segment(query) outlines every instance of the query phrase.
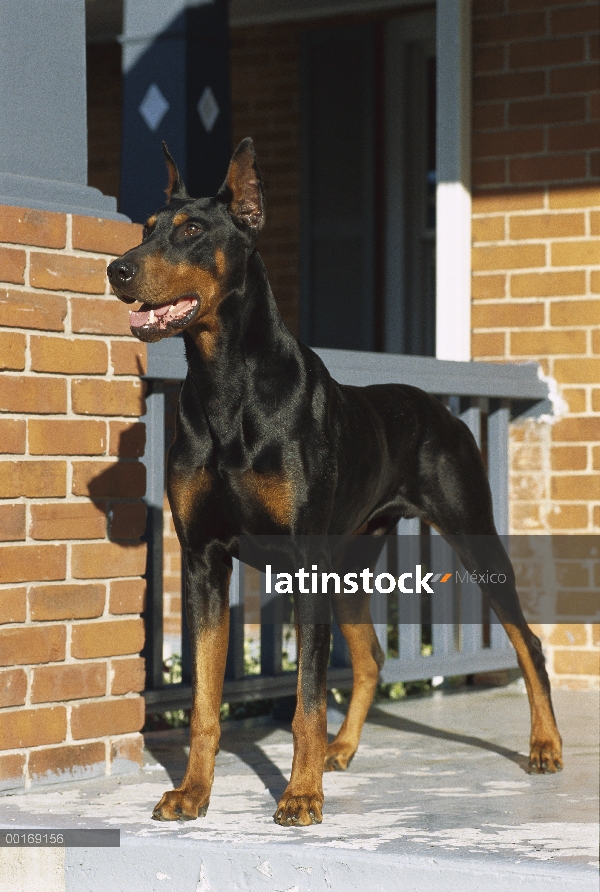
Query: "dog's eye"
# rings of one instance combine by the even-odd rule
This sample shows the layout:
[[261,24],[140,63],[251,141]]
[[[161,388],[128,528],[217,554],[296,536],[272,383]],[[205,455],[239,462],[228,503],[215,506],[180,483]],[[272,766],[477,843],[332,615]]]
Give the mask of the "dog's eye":
[[197,234],[203,230],[198,224],[194,223],[188,223],[183,231],[183,236],[193,236]]

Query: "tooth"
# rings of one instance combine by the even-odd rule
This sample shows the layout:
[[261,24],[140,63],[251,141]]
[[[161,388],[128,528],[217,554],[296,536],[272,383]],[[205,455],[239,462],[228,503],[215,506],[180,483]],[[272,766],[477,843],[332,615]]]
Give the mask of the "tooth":
[[155,315],[153,309],[150,309],[149,316],[149,323],[153,323],[155,320]]

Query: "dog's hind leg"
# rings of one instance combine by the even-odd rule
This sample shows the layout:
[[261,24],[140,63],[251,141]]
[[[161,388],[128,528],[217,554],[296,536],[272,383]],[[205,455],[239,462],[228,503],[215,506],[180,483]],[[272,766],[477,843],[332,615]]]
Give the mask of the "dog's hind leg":
[[483,583],[481,587],[515,648],[528,693],[531,713],[531,732],[529,765],[532,772],[554,772],[562,768],[562,742],[556,723],[551,701],[550,686],[540,642],[526,623],[517,594],[513,567],[494,526],[491,495],[482,459],[472,438],[464,430],[450,448],[434,444],[437,450],[424,457],[427,468],[420,494],[420,515],[441,533],[457,552],[467,570],[486,577],[491,573],[505,574],[506,583]]
[[[356,622],[340,622],[340,628],[349,648],[353,673],[353,683],[351,699],[345,719],[335,738],[328,746],[324,767],[326,771],[346,770],[358,747],[363,725],[373,698],[379,674],[385,660],[385,656],[377,639],[369,611],[368,596],[362,608],[363,616],[358,616]],[[337,609],[335,615],[340,616]]]

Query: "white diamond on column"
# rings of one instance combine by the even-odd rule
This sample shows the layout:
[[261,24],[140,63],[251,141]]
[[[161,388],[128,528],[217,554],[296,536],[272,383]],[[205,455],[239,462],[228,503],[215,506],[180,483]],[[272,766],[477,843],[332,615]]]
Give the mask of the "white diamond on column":
[[148,127],[152,132],[156,131],[170,107],[168,102],[163,95],[157,85],[153,83],[148,89],[139,107],[139,111]]
[[209,134],[212,130],[220,111],[220,109],[211,88],[206,86],[197,105],[198,112],[203,125]]

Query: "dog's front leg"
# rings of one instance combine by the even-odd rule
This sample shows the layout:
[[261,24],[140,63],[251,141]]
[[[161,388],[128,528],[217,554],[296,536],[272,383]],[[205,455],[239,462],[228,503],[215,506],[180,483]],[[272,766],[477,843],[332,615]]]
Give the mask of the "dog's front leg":
[[286,826],[321,823],[323,800],[322,778],[325,754],[327,750],[326,691],[327,666],[330,646],[330,625],[300,623],[297,627],[298,649],[298,669],[297,706],[292,725],[294,749],[292,771],[290,781],[277,807],[274,817],[276,823]]
[[224,559],[208,562],[188,553],[186,560],[187,577],[186,604],[192,654],[192,682],[193,700],[190,727],[190,751],[187,768],[182,783],[177,789],[165,793],[153,811],[154,820],[190,820],[206,815],[214,776],[214,765],[220,737],[220,709],[228,645],[229,623],[229,604],[228,597],[231,568]]

